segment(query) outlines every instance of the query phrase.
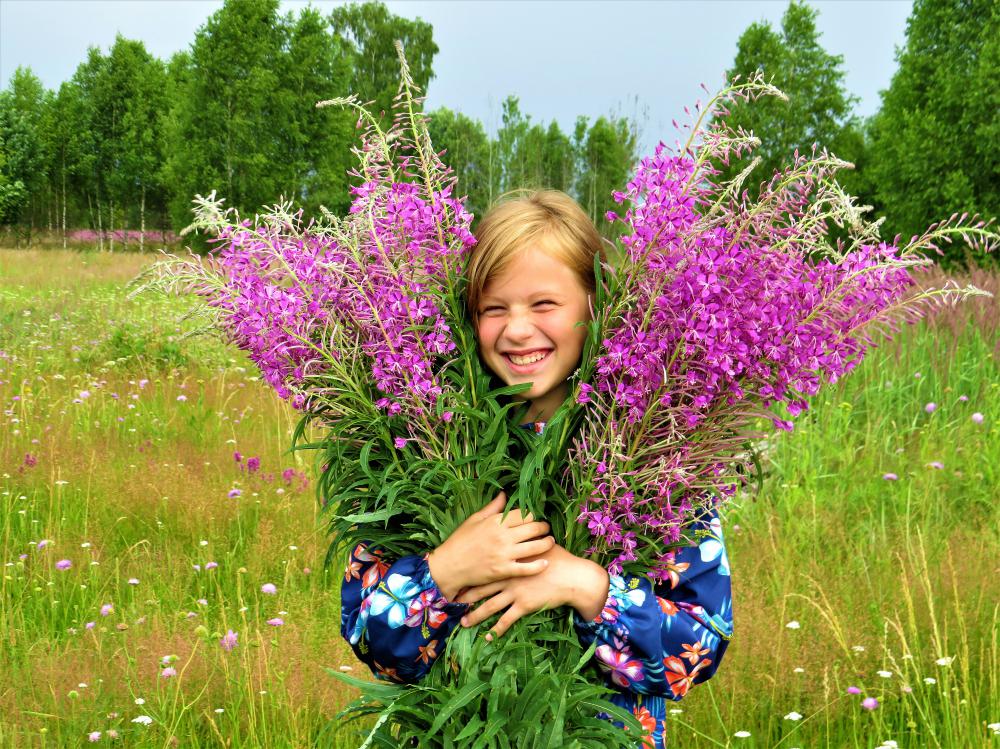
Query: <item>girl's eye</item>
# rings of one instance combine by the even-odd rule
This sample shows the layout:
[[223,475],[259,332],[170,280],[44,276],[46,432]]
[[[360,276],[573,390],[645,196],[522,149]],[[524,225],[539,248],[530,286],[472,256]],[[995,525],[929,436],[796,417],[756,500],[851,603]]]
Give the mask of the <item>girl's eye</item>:
[[555,304],[555,302],[548,300],[541,300],[534,304],[535,307],[544,306],[551,306]]
[[500,311],[502,311],[502,308],[497,306],[493,306],[482,309],[479,314],[484,315]]

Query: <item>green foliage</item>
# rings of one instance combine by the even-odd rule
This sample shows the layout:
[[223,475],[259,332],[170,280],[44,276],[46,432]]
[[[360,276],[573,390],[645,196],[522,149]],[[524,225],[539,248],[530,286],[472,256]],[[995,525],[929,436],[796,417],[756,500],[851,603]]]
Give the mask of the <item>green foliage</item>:
[[[900,233],[905,238],[923,231],[928,224],[963,210],[990,216],[1000,213],[1000,80],[1000,5],[994,0],[916,0],[908,22],[906,43],[897,53],[898,69],[882,99],[882,107],[871,123],[871,162],[869,167],[879,210],[886,215],[886,234]],[[961,261],[963,249],[956,248],[945,255],[948,261]]]
[[[419,19],[412,20],[392,15],[382,2],[366,2],[345,5],[335,8],[328,18],[334,33],[344,41],[345,50],[352,72],[349,88],[338,91],[336,95],[354,94],[365,102],[374,102],[369,108],[378,119],[391,118],[392,106],[399,89],[399,71],[394,46],[396,39],[402,42],[414,84],[424,93],[433,76],[432,67],[433,59],[439,50],[433,39],[433,30],[430,24]],[[387,130],[389,122],[382,120],[381,126]]]
[[[756,195],[758,183],[769,179],[790,158],[795,149],[807,154],[817,142],[845,160],[860,157],[862,141],[857,138],[858,124],[851,119],[851,108],[856,99],[844,89],[843,56],[827,53],[820,44],[816,23],[817,11],[804,3],[796,1],[790,3],[782,18],[780,31],[775,31],[768,22],[752,23],[738,40],[736,56],[727,76],[731,79],[738,74],[742,79],[759,70],[767,80],[787,94],[788,100],[770,97],[751,103],[733,104],[725,119],[730,126],[753,132],[762,142],[753,153],[762,159],[745,183],[752,197]],[[741,162],[722,166],[722,179],[732,179],[746,166]]]
[[0,184],[0,209],[12,222],[22,220],[34,197],[40,193],[46,177],[47,155],[44,142],[41,136],[44,114],[48,96],[41,82],[28,68],[18,67],[12,77],[8,88],[0,93]]
[[494,143],[488,138],[482,123],[459,112],[454,112],[447,108],[442,107],[428,113],[429,117],[428,128],[431,140],[436,149],[445,151],[441,159],[454,171],[457,178],[457,188],[459,196],[467,196],[466,207],[475,216],[482,216],[495,197],[496,182],[494,175],[499,174],[500,166]]

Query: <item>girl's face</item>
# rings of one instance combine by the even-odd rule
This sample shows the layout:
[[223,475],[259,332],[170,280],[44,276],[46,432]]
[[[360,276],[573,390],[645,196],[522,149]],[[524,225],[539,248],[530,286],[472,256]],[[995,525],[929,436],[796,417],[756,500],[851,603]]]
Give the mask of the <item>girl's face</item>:
[[561,261],[530,245],[515,256],[505,271],[486,285],[480,301],[477,333],[480,352],[488,367],[507,385],[532,383],[532,388],[516,397],[532,402],[529,418],[538,421],[548,420],[569,393],[568,377],[578,367],[587,329],[579,323],[590,319],[588,293],[575,273]]

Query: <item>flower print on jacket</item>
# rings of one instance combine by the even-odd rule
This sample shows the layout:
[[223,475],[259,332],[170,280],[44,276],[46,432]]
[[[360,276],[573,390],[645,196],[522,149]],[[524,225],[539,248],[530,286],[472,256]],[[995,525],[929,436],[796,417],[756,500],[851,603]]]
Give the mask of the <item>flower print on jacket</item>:
[[412,599],[420,593],[419,587],[410,577],[399,574],[390,574],[386,580],[380,583],[378,588],[371,598],[370,610],[369,615],[379,615],[386,611],[386,617],[389,627],[394,629],[402,626],[407,617]]
[[708,532],[702,534],[707,537],[698,545],[702,562],[711,562],[717,559],[719,560],[717,571],[720,575],[730,575],[729,563],[722,537],[720,518],[716,517],[710,522]]
[[643,673],[642,664],[633,658],[627,647],[616,649],[605,643],[596,648],[595,654],[602,668],[609,673],[611,680],[620,687],[628,689],[630,684],[643,680]]

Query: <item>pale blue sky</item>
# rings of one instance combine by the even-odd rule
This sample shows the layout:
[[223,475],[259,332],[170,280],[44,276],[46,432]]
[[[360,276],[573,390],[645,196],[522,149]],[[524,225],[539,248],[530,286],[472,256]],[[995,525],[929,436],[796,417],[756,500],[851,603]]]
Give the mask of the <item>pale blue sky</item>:
[[[670,121],[701,95],[700,82],[715,90],[732,61],[738,36],[752,21],[767,20],[777,27],[787,1],[630,2],[590,1],[530,2],[413,0],[387,3],[393,14],[430,21],[440,50],[434,62],[435,77],[428,86],[428,106],[447,106],[480,119],[493,133],[500,117],[500,102],[510,93],[520,96],[522,110],[543,124],[555,119],[569,132],[578,113],[594,117],[614,111],[638,117],[645,153],[660,139],[674,140]],[[117,33],[143,41],[152,53],[164,59],[192,42],[195,30],[222,4],[221,0],[0,0],[0,85],[5,86],[18,65],[28,66],[52,89],[70,77],[91,44],[108,49]],[[822,44],[830,52],[844,55],[847,89],[860,98],[857,113],[868,116],[879,108],[879,91],[887,86],[895,69],[895,46],[903,44],[911,0],[842,0],[810,3],[818,9]],[[308,3],[298,0],[283,0],[282,10],[296,10]],[[322,11],[341,3],[313,1]],[[330,92],[331,98],[348,92]]]

